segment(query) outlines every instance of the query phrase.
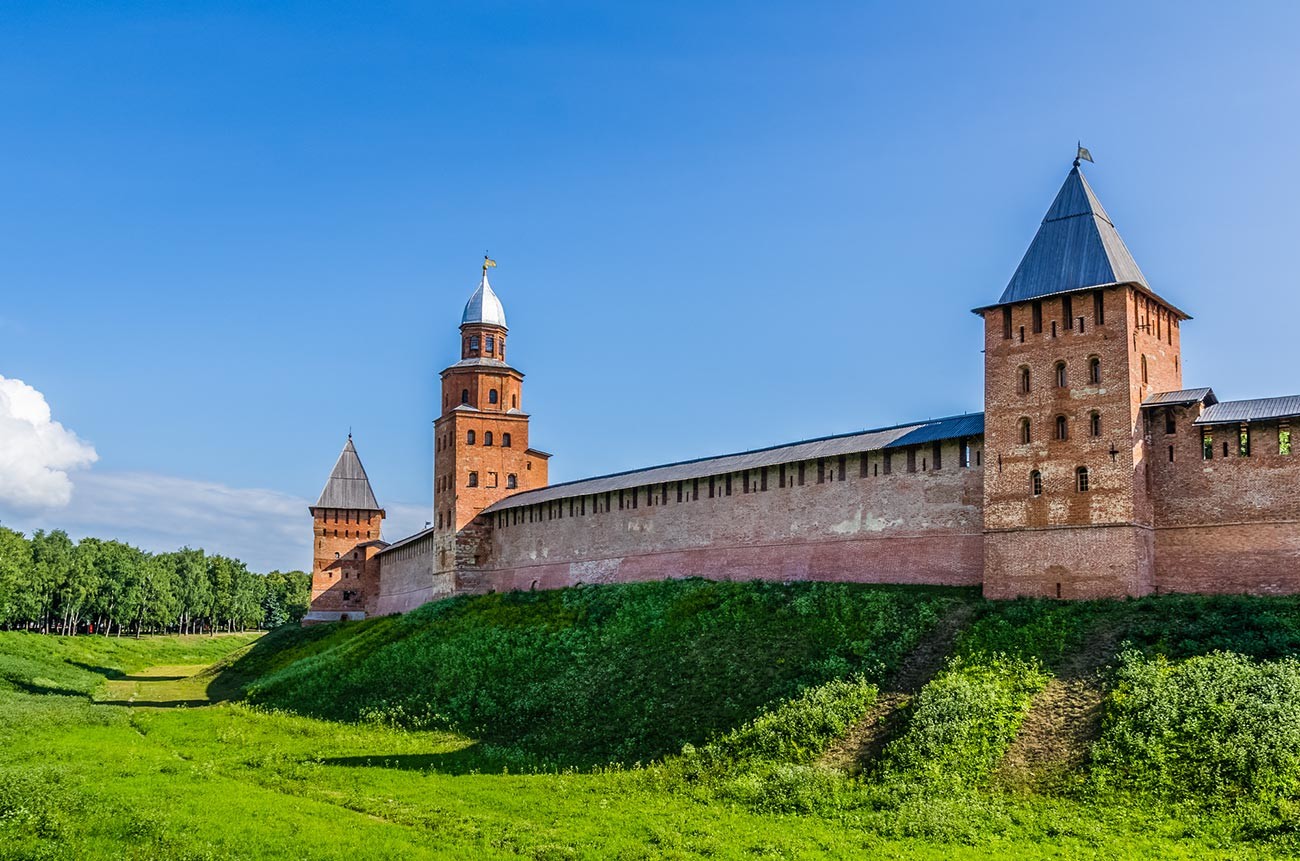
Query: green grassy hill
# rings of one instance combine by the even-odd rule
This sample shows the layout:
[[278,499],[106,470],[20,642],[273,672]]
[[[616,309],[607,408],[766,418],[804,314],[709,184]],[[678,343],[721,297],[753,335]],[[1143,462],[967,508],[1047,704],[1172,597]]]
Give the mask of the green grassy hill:
[[802,583],[787,585],[691,580],[459,598],[430,605],[405,616],[281,631],[262,637],[119,639],[0,635],[0,857],[429,857],[626,858],[769,857],[1281,857],[1300,847],[1300,599],[1184,596],[1113,602],[984,602],[974,591]]

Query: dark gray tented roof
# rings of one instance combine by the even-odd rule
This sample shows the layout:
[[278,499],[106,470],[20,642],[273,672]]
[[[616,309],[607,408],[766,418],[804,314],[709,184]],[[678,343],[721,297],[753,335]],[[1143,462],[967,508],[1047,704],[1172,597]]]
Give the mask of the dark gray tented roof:
[[378,511],[382,510],[374,495],[366,473],[351,439],[350,435],[314,507]]
[[1300,395],[1287,396],[1257,399],[1221,402],[1208,407],[1194,423],[1198,425],[1251,422],[1296,417],[1300,416]]
[[1178,405],[1198,403],[1205,402],[1207,406],[1217,403],[1217,398],[1209,387],[1158,393],[1149,396],[1143,402],[1141,406]]
[[734,454],[698,459],[547,486],[514,494],[489,506],[485,511],[490,512],[555,500],[668,482],[713,476],[814,459],[958,438],[983,435],[984,417],[982,413],[964,415],[802,441]]
[[1036,235],[998,303],[1005,304],[1106,285],[1132,283],[1150,290],[1145,278],[1079,168],[1071,170],[1042,222]]

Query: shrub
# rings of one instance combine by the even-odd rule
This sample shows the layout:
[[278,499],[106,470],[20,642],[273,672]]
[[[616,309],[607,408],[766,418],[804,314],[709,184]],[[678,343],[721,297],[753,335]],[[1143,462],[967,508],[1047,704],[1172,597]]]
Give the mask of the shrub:
[[988,775],[1012,740],[1034,695],[1050,678],[1037,662],[999,655],[980,660],[958,658],[923,688],[912,707],[904,733],[887,746],[884,755],[884,772],[889,779],[952,786],[972,786]]
[[716,740],[705,748],[712,757],[720,759],[755,759],[791,763],[807,763],[823,753],[834,740],[844,735],[876,700],[877,687],[859,676],[851,679],[839,679],[806,690],[798,696],[764,712],[751,721]]
[[1295,794],[1300,788],[1300,661],[1294,658],[1262,663],[1241,655],[1220,651],[1174,663],[1160,655],[1152,660],[1130,650],[1122,654],[1114,688],[1107,701],[1102,737],[1094,747],[1092,779],[1100,787],[1117,787],[1154,792],[1166,796],[1267,798]]

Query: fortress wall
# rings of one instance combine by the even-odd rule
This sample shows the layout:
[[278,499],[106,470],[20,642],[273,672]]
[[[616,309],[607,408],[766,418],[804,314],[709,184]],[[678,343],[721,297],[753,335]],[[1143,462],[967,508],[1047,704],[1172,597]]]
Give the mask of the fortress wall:
[[457,591],[480,592],[700,576],[715,579],[821,580],[948,585],[979,585],[983,574],[982,469],[974,465],[983,448],[975,438],[971,468],[960,467],[957,440],[942,443],[942,469],[934,469],[930,444],[890,451],[890,473],[885,475],[883,451],[856,455],[824,459],[820,483],[818,461],[805,462],[803,485],[798,484],[798,464],[786,465],[787,486],[781,487],[779,466],[764,469],[713,477],[713,498],[709,498],[709,479],[700,479],[698,500],[693,479],[683,482],[681,503],[676,482],[637,488],[623,491],[621,509],[617,490],[606,501],[605,494],[580,496],[484,515],[491,532],[482,536],[478,563],[458,570]]
[[377,558],[380,566],[378,591],[372,615],[382,615],[407,612],[427,602],[450,596],[454,588],[454,572],[438,571],[439,545],[449,540],[448,534],[431,532],[385,552]]
[[1238,426],[1211,426],[1212,458],[1202,457],[1202,427],[1194,427],[1195,409],[1179,408],[1174,413],[1174,434],[1167,434],[1163,415],[1151,417],[1149,433],[1156,529],[1156,586],[1160,592],[1240,593],[1267,594],[1300,593],[1300,447],[1289,455],[1280,454],[1278,422],[1251,424],[1249,456],[1239,454]]

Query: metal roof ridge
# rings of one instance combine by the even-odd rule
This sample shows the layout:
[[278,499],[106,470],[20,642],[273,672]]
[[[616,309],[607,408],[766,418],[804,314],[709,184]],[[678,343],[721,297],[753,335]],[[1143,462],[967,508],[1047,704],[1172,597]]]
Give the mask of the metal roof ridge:
[[527,494],[583,483],[622,477],[654,470],[685,466],[711,461],[757,454],[803,445],[907,429],[914,430],[949,421],[984,416],[983,411],[959,414],[915,422],[908,422],[886,427],[868,429],[799,440],[736,452],[705,456],[581,478],[524,490],[504,498],[493,505]]

